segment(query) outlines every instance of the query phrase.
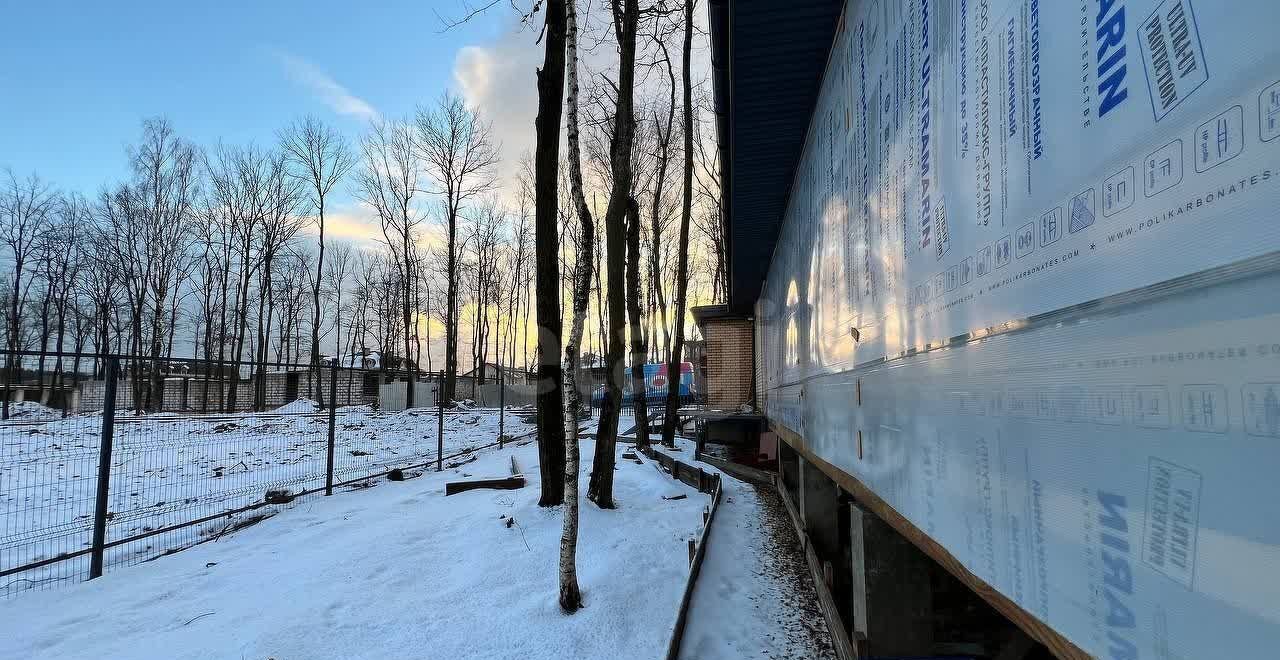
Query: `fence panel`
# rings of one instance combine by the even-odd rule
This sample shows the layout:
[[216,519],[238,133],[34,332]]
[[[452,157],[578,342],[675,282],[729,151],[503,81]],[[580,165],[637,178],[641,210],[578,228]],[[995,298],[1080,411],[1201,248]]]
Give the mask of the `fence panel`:
[[[221,362],[0,352],[0,533],[0,597],[82,580],[101,570],[144,562],[207,541],[275,512],[268,504],[286,502],[299,495],[355,486],[398,469],[409,473],[498,441],[498,426],[491,411],[482,413],[465,406],[440,408],[427,374],[415,374],[415,409],[381,411],[376,395],[380,385],[406,383],[410,374],[400,371]],[[100,455],[109,456],[100,515],[103,549],[100,564],[92,566]],[[505,429],[518,433],[532,427],[530,420],[508,415]],[[104,408],[110,399],[115,408],[104,444]],[[109,362],[119,364],[116,378],[107,378]]]

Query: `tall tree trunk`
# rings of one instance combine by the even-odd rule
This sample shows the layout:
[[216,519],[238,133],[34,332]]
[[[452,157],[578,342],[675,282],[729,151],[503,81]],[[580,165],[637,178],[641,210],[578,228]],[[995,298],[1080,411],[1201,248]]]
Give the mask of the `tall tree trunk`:
[[647,404],[647,389],[644,368],[647,361],[647,346],[642,329],[643,323],[640,301],[640,230],[641,218],[638,204],[633,196],[628,206],[627,245],[627,270],[626,279],[630,340],[633,414],[636,427],[637,446],[643,448],[649,446]]
[[[227,372],[226,364],[227,334],[227,314],[228,292],[230,284],[231,253],[229,247],[224,253],[225,260],[220,275],[221,301],[219,313],[218,347],[216,364],[206,365],[206,369],[211,371],[216,369],[218,393],[218,408],[225,407],[227,393],[223,379]],[[204,395],[208,397],[208,384]],[[238,305],[238,301],[233,300],[233,304]]]
[[605,218],[608,325],[608,344],[605,357],[606,395],[601,411],[588,496],[599,508],[614,508],[613,485],[618,419],[621,406],[622,390],[621,386],[625,333],[625,313],[624,290],[626,214],[631,198],[632,172],[632,152],[635,124],[633,104],[636,37],[639,10],[637,0],[613,0],[615,29],[620,53],[617,102],[610,153],[612,175],[611,190]]
[[[12,291],[10,299],[8,328],[9,332],[8,342],[9,354],[6,361],[5,384],[15,383],[20,376],[20,362],[19,357],[16,353],[19,349],[19,340],[21,328],[21,312],[22,302],[21,285],[23,270],[23,261],[19,258],[15,262]],[[8,418],[8,399],[6,398],[4,405],[4,418]]]
[[412,292],[415,287],[412,247],[410,232],[410,220],[406,211],[403,221],[404,232],[403,237],[403,256],[404,260],[402,312],[404,331],[404,365],[407,372],[406,397],[406,406],[411,408],[415,406],[415,382],[417,377],[411,347],[412,322],[411,315]]
[[535,163],[535,221],[538,370],[537,417],[541,480],[540,506],[554,506],[563,503],[566,454],[560,359],[562,325],[559,295],[559,240],[557,227],[558,199],[559,138],[564,94],[566,22],[566,0],[547,0],[544,66],[537,72],[538,112],[535,122],[536,134]]
[[572,290],[571,327],[564,354],[564,379],[566,395],[565,417],[567,426],[563,532],[560,545],[559,602],[563,611],[572,613],[581,607],[581,595],[576,572],[576,549],[579,523],[578,494],[580,451],[577,418],[582,405],[582,396],[577,384],[581,342],[589,300],[592,271],[592,247],[593,221],[584,197],[580,157],[578,119],[577,30],[575,2],[569,0],[567,7],[568,132],[570,186],[581,227],[578,241]]
[[247,317],[249,284],[252,270],[248,264],[249,250],[247,246],[242,254],[241,263],[242,273],[239,279],[236,296],[235,336],[233,342],[232,364],[229,369],[231,381],[229,385],[227,400],[227,412],[234,412],[236,406],[241,364],[248,321]]
[[[653,200],[650,211],[651,221],[652,244],[650,254],[649,273],[654,300],[660,313],[660,323],[664,336],[664,358],[666,349],[670,342],[670,333],[667,314],[667,305],[661,279],[661,254],[662,238],[661,217],[662,199],[666,189],[666,178],[670,157],[670,147],[675,115],[676,99],[676,79],[670,57],[666,56],[665,61],[669,83],[669,95],[668,110],[665,127],[660,127],[661,134],[658,169]],[[660,42],[663,47],[663,54],[667,55],[665,42]]]
[[40,347],[37,366],[37,384],[41,393],[41,405],[48,404],[48,392],[45,381],[45,369],[46,355],[50,335],[49,320],[49,310],[53,296],[54,284],[49,282],[44,295],[41,306],[40,335]]
[[606,305],[603,298],[603,288],[605,284],[605,280],[600,271],[605,262],[598,234],[592,234],[592,247],[596,254],[595,267],[595,285],[594,290],[596,301],[596,316],[598,328],[597,343],[598,352],[597,356],[602,357],[606,343]]
[[163,410],[164,365],[160,362],[164,344],[165,313],[164,306],[165,301],[163,296],[157,295],[152,313],[150,362],[151,370],[151,382],[148,394],[148,408],[153,411],[158,412]]
[[265,381],[263,372],[265,368],[267,343],[266,332],[269,332],[269,326],[264,332],[264,321],[266,321],[266,304],[270,289],[270,257],[265,257],[263,267],[262,283],[259,298],[257,320],[257,343],[253,371],[254,394],[253,399],[253,410],[262,411],[265,407]]
[[325,201],[323,193],[320,193],[316,207],[318,214],[318,255],[315,274],[315,278],[312,289],[313,311],[311,334],[312,342],[310,363],[311,367],[312,379],[315,384],[315,398],[321,409],[325,408],[323,386],[320,368],[320,336],[321,314],[321,291],[325,250]]
[[446,322],[446,342],[444,396],[445,402],[456,398],[457,363],[459,322],[457,301],[458,297],[458,266],[456,232],[457,216],[455,209],[448,209],[447,227],[447,243]]
[[668,387],[662,437],[663,443],[668,446],[674,445],[681,376],[681,368],[688,279],[688,245],[692,206],[693,143],[692,139],[693,127],[690,56],[691,52],[693,11],[695,0],[686,0],[682,71],[683,93],[683,114],[684,160],[682,209],[677,268],[674,328],[674,338],[667,370]]
[[132,337],[130,347],[130,352],[132,356],[131,381],[130,379],[135,414],[141,415],[143,411],[142,368],[142,344],[143,336],[142,323],[144,302],[131,293],[130,308]]
[[[63,297],[56,307],[57,319],[55,334],[55,359],[54,372],[51,380],[50,395],[61,385],[63,364],[62,357],[64,346],[64,340],[67,302],[65,298],[67,294],[66,288],[70,286],[69,282],[64,284]],[[63,405],[64,411],[67,407]]]

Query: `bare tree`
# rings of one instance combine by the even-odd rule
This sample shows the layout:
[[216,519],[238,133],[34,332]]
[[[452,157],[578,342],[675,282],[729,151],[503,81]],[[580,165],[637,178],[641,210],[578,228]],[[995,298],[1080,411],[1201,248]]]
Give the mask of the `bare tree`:
[[163,371],[160,359],[165,341],[165,312],[170,296],[176,296],[180,274],[186,269],[193,228],[193,210],[198,192],[197,153],[195,146],[177,136],[172,126],[164,119],[144,120],[142,141],[131,153],[135,178],[135,193],[139,200],[143,220],[146,257],[143,274],[147,281],[151,310],[150,346],[151,384],[148,399],[152,410],[161,410],[163,405]]
[[[88,314],[92,317],[89,321],[95,353],[107,353],[110,349],[110,328],[112,317],[117,308],[116,300],[118,288],[118,272],[115,268],[110,239],[103,229],[96,224],[90,226],[85,252],[85,256],[88,263],[83,284],[83,292],[87,299]],[[103,364],[95,358],[94,371],[95,377],[101,377]]]
[[275,289],[273,277],[276,258],[281,255],[300,230],[304,221],[296,212],[304,194],[302,186],[288,174],[284,153],[269,155],[263,211],[260,224],[259,283],[257,330],[257,364],[255,368],[255,408],[261,410],[265,408],[266,394],[266,381],[265,377],[272,321],[275,305]]
[[[416,375],[412,361],[414,353],[411,349],[414,328],[413,313],[414,288],[418,281],[416,241],[425,217],[418,209],[415,201],[423,174],[423,163],[419,160],[414,128],[406,122],[376,122],[362,141],[364,164],[357,178],[357,195],[376,212],[398,276],[395,281],[399,285],[397,294],[403,326],[404,363],[409,370],[406,392],[406,405],[413,406]],[[384,344],[381,364],[385,368],[388,357],[388,346]],[[385,339],[391,333],[383,333]]]
[[[34,174],[20,180],[11,170],[6,170],[7,184],[0,194],[0,241],[8,249],[13,268],[9,283],[8,328],[8,355],[6,382],[14,378],[18,363],[15,352],[20,349],[21,322],[30,282],[28,269],[38,247],[51,226],[52,216],[57,199],[49,185]],[[7,398],[4,404],[4,417],[8,418]]]
[[668,386],[662,436],[664,445],[673,446],[677,421],[682,355],[688,284],[688,255],[689,233],[692,211],[693,183],[693,128],[691,62],[691,50],[693,27],[693,15],[695,0],[685,0],[684,12],[685,16],[682,71],[683,95],[683,131],[684,145],[683,200],[680,229],[676,282],[674,339],[668,366]]
[[56,319],[54,334],[55,365],[50,388],[46,389],[43,402],[47,404],[51,393],[61,386],[64,344],[69,316],[74,317],[77,311],[75,305],[81,274],[87,263],[84,255],[87,236],[92,228],[93,214],[90,204],[80,195],[69,194],[62,197],[57,208],[57,219],[46,241],[55,247],[51,252],[47,274],[50,289],[54,291],[53,306]]
[[505,211],[499,206],[496,199],[488,198],[471,210],[468,234],[462,247],[469,248],[474,259],[463,268],[471,275],[469,305],[474,311],[472,330],[472,364],[474,368],[473,389],[476,384],[484,384],[493,329],[491,318],[497,298],[501,275],[499,269],[501,264],[499,257],[500,238],[506,219]]
[[494,168],[499,161],[498,146],[493,142],[491,125],[484,122],[455,95],[446,92],[432,110],[420,109],[417,114],[417,147],[428,166],[428,171],[435,184],[435,192],[442,197],[446,235],[446,342],[444,396],[447,400],[455,396],[457,371],[459,262],[458,223],[462,208],[473,198],[494,187]]
[[635,125],[634,109],[635,57],[639,9],[637,0],[612,0],[613,26],[619,50],[618,80],[615,88],[616,100],[610,154],[612,177],[609,199],[604,221],[606,236],[606,268],[608,280],[608,343],[605,360],[606,394],[601,410],[588,496],[600,508],[613,508],[613,482],[618,420],[622,400],[621,382],[625,328],[624,286],[626,215],[631,198],[632,176],[632,150]]
[[102,226],[108,244],[103,253],[103,261],[114,274],[113,279],[121,284],[124,291],[128,314],[129,353],[133,356],[129,366],[132,399],[139,414],[143,403],[140,355],[142,351],[143,327],[147,288],[144,276],[147,258],[143,243],[145,233],[138,201],[133,187],[128,184],[121,184],[113,189],[103,190],[98,207]]
[[318,230],[318,249],[312,288],[311,361],[316,399],[323,406],[324,399],[319,371],[320,360],[321,293],[325,264],[326,201],[329,194],[353,167],[356,161],[346,140],[342,135],[316,118],[309,116],[295,122],[281,133],[280,141],[289,161],[291,174],[309,185],[309,202]]
[[[342,320],[344,315],[343,298],[344,290],[352,273],[354,265],[353,249],[350,243],[338,242],[332,246],[331,257],[325,270],[325,279],[328,289],[328,293],[333,301],[333,310],[334,314],[333,325],[335,331],[334,350],[334,359],[340,361],[343,354]],[[349,314],[350,323],[354,322],[354,314]],[[348,325],[348,333],[353,332],[352,326]]]
[[[237,406],[240,364],[245,346],[248,321],[248,307],[252,280],[259,267],[260,233],[270,204],[268,192],[272,169],[269,156],[261,150],[251,146],[243,148],[217,148],[214,158],[206,161],[213,204],[223,218],[223,271],[220,276],[222,290],[221,301],[218,363],[224,363],[226,345],[230,343],[230,357],[235,366],[229,367],[230,380],[224,404],[225,409],[232,412]],[[230,307],[232,329],[229,337],[226,329],[225,317],[228,312],[227,290],[233,274],[235,288]]]
[[571,194],[580,224],[573,281],[570,332],[564,351],[564,389],[566,393],[565,423],[567,427],[563,527],[560,549],[559,580],[559,603],[563,611],[572,613],[581,607],[581,595],[576,572],[576,550],[579,520],[579,468],[580,456],[578,420],[582,406],[582,395],[577,382],[580,348],[588,305],[593,268],[592,255],[593,219],[584,194],[579,141],[579,125],[578,106],[579,92],[577,42],[578,34],[575,1],[567,2],[566,33],[568,89],[567,104],[568,164]]
[[225,312],[231,243],[226,234],[222,213],[213,194],[205,194],[198,215],[205,228],[196,241],[199,251],[196,267],[200,279],[196,294],[198,303],[196,333],[193,345],[193,357],[204,361],[196,363],[195,372],[203,375],[203,391],[200,401],[200,412],[207,412],[210,404],[209,394],[214,368],[215,344],[220,352],[224,350],[225,332]]
[[545,53],[543,67],[537,70],[538,112],[535,121],[536,138],[535,159],[535,228],[538,382],[537,409],[541,485],[540,506],[555,506],[563,503],[565,464],[565,436],[560,359],[562,328],[560,301],[559,238],[557,226],[560,130],[564,96],[566,33],[566,0],[546,0]]
[[669,85],[669,95],[665,123],[660,124],[656,112],[653,119],[657,129],[658,148],[655,157],[657,170],[652,202],[650,206],[650,227],[651,245],[649,266],[653,299],[660,317],[660,326],[663,333],[663,355],[669,355],[670,339],[670,326],[668,322],[667,307],[661,275],[662,237],[664,233],[662,223],[664,197],[667,193],[666,178],[671,157],[671,144],[676,104],[676,78],[664,35],[657,35],[655,39],[662,52]]
[[136,410],[160,410],[163,405],[163,377],[166,366],[161,361],[174,325],[170,320],[181,281],[188,269],[195,214],[194,206],[199,191],[196,167],[198,153],[194,145],[177,136],[170,124],[164,119],[150,119],[143,122],[142,139],[138,145],[129,149],[134,181],[102,192],[98,213],[110,244],[107,259],[124,285],[129,309],[130,349],[134,357],[130,367]]
[[[722,214],[720,194],[720,179],[718,155],[713,139],[706,138],[706,131],[701,130],[703,124],[699,122],[694,124],[699,131],[695,138],[699,166],[696,178],[698,193],[707,208],[707,212],[698,216],[697,227],[703,238],[711,248],[713,262],[709,265],[712,277],[711,293],[713,302],[722,302],[728,299],[727,255],[722,224]],[[704,93],[702,106],[708,106],[711,101]]]
[[648,349],[643,330],[643,320],[640,301],[640,244],[641,222],[640,211],[636,198],[632,197],[628,206],[627,223],[627,271],[626,275],[627,299],[630,339],[632,396],[637,446],[643,449],[649,445],[649,430],[647,408],[647,388],[645,371]]
[[[314,253],[291,245],[283,255],[272,285],[275,290],[274,296],[279,305],[280,313],[277,317],[276,358],[278,362],[299,363],[302,358],[303,343],[302,332],[304,310],[314,286]],[[318,369],[313,369],[310,375],[318,380]],[[323,392],[321,387],[314,390],[308,388],[307,396],[316,391]]]
[[523,364],[515,359],[517,355],[517,342],[520,342],[520,349],[527,345],[525,330],[527,324],[522,308],[522,302],[527,294],[529,278],[529,250],[532,237],[532,228],[529,210],[532,200],[532,186],[526,171],[528,164],[527,160],[522,160],[517,193],[518,205],[516,225],[511,236],[512,248],[509,252],[511,259],[511,277],[508,301],[508,314],[507,350],[512,366]]

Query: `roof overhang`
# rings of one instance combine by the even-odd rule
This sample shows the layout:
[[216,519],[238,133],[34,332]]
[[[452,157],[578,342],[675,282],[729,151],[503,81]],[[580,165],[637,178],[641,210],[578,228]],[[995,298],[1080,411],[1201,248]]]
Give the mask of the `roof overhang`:
[[768,270],[799,159],[843,5],[843,0],[709,0],[714,102],[721,169],[722,225],[725,239],[729,284],[728,308],[738,314],[750,314]]
[[689,310],[696,323],[700,328],[705,326],[708,322],[714,321],[731,320],[741,320],[750,318],[749,314],[740,313],[730,309],[728,305],[722,304],[706,305],[693,307]]

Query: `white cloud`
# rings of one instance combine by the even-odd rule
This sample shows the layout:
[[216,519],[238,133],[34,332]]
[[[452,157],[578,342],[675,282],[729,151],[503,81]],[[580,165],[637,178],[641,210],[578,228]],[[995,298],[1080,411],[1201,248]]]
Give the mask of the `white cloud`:
[[380,115],[374,107],[363,99],[355,95],[310,61],[288,53],[276,52],[276,57],[284,69],[287,76],[295,83],[305,87],[337,114],[352,117],[366,121],[373,121],[379,119]]
[[[503,162],[499,176],[504,196],[513,196],[520,157],[524,152],[533,153],[536,142],[534,123],[537,111],[536,69],[543,64],[545,43],[538,43],[536,30],[524,29],[513,18],[507,29],[487,43],[466,46],[459,49],[455,57],[453,73],[456,89],[468,106],[493,123],[495,138],[501,142]],[[579,74],[583,90],[600,82],[602,72],[616,79],[617,53],[608,35],[610,29],[605,12],[597,12],[585,21],[579,16],[584,31],[580,37]],[[666,100],[668,85],[665,69],[641,67],[637,74],[637,102],[651,96]],[[709,48],[705,36],[695,35],[692,65],[695,84],[709,78],[710,66]],[[675,34],[670,44],[676,75],[680,76],[680,34]],[[695,24],[706,34],[706,11],[700,6],[695,13]],[[642,37],[642,48],[653,50],[652,44]],[[653,54],[646,52],[640,60],[652,59]],[[567,153],[562,142],[562,157]]]
[[459,49],[455,58],[453,74],[457,90],[466,104],[492,123],[495,140],[501,143],[502,164],[499,171],[505,194],[511,194],[516,188],[515,180],[521,154],[533,152],[536,140],[534,125],[537,109],[536,69],[543,61],[542,47],[535,42],[536,35],[529,31],[519,31],[514,28],[490,44],[467,46]]

